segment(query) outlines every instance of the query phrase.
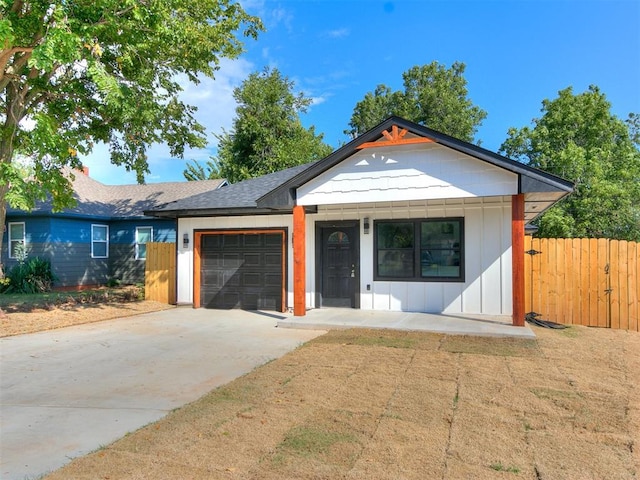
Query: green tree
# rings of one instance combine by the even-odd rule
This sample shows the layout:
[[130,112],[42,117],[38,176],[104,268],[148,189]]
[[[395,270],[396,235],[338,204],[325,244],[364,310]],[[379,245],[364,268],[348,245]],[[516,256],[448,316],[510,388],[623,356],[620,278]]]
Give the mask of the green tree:
[[187,168],[182,172],[186,180],[191,181],[215,179],[219,179],[222,178],[217,166],[213,160],[207,160],[204,165],[194,159],[193,161],[187,163]]
[[350,128],[344,132],[354,137],[370,129],[391,115],[396,115],[434,129],[465,141],[473,141],[478,128],[486,116],[486,112],[473,104],[468,97],[467,82],[463,75],[465,70],[465,63],[455,62],[449,69],[435,61],[430,64],[413,67],[403,74],[404,91],[392,91],[387,85],[378,85],[373,93],[367,93],[362,101],[356,104],[349,124]]
[[[139,183],[149,171],[146,152],[149,145],[161,142],[169,146],[172,155],[181,157],[186,146],[201,147],[205,145],[204,128],[192,117],[196,108],[180,102],[181,85],[188,81],[197,84],[199,75],[213,76],[221,57],[236,58],[242,51],[241,34],[255,38],[263,26],[258,18],[249,15],[233,0],[202,0],[194,1],[166,0],[145,1],[137,0],[0,0],[0,185],[0,225],[4,228],[7,202],[16,208],[29,210],[40,199],[51,196],[54,208],[58,210],[73,204],[70,184],[63,174],[65,167],[77,168],[81,166],[77,155],[90,153],[95,142],[109,143],[112,162],[136,173]],[[28,159],[32,175],[22,175],[19,159]]]
[[312,101],[301,93],[293,93],[294,83],[284,76],[276,69],[267,69],[261,72],[251,74],[234,92],[237,108],[231,131],[218,135],[218,154],[212,161],[221,178],[225,178],[233,183],[245,179],[259,176],[322,158],[331,152],[332,148],[324,143],[321,134],[316,134],[314,127],[306,128],[302,125],[299,115],[306,112]]
[[590,86],[586,92],[574,96],[571,86],[559,92],[558,99],[542,101],[542,117],[533,120],[533,127],[511,128],[508,133],[509,137],[500,148],[501,152],[512,158],[575,182],[575,191],[567,199],[548,210],[540,219],[538,235],[545,237],[604,237],[640,241],[640,153],[638,142],[637,126],[638,116],[631,114],[626,122],[611,114],[611,106],[606,97],[596,86]]

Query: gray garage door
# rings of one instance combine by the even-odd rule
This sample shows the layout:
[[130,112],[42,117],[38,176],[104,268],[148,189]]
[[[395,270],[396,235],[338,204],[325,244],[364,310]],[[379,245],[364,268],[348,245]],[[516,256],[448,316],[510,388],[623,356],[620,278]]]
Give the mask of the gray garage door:
[[272,233],[242,233],[206,234],[202,236],[201,249],[201,303],[203,307],[224,309],[237,308],[249,310],[263,309],[268,310],[283,311],[284,270],[283,255],[284,232],[279,231]]

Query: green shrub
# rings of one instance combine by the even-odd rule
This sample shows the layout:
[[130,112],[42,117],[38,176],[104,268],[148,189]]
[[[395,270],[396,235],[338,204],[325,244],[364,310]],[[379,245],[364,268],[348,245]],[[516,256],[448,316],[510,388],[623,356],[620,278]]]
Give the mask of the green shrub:
[[41,293],[50,291],[55,278],[52,270],[50,261],[39,257],[34,257],[16,265],[7,272],[6,277],[9,281],[4,287],[3,291],[6,293],[23,293],[27,294],[36,293]]

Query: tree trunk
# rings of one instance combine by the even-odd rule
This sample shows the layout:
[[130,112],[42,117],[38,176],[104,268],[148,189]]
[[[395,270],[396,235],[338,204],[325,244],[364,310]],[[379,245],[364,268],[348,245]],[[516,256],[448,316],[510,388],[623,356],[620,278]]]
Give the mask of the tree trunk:
[[0,279],[4,279],[5,273],[2,261],[2,254],[4,243],[4,234],[5,230],[7,202],[6,197],[10,187],[10,179],[6,176],[13,158],[14,150],[14,140],[19,123],[24,115],[24,109],[23,96],[24,92],[21,92],[17,84],[12,82],[5,87],[6,101],[5,122],[0,137],[0,165],[2,174],[0,177]]

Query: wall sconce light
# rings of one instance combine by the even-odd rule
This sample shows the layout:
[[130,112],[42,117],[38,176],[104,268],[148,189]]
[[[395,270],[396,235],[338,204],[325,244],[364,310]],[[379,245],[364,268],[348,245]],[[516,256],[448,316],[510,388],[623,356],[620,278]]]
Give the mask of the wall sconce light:
[[189,235],[188,233],[184,233],[183,238],[183,248],[188,248],[189,244]]
[[365,217],[363,221],[364,234],[369,234],[370,228],[370,224],[369,217]]

